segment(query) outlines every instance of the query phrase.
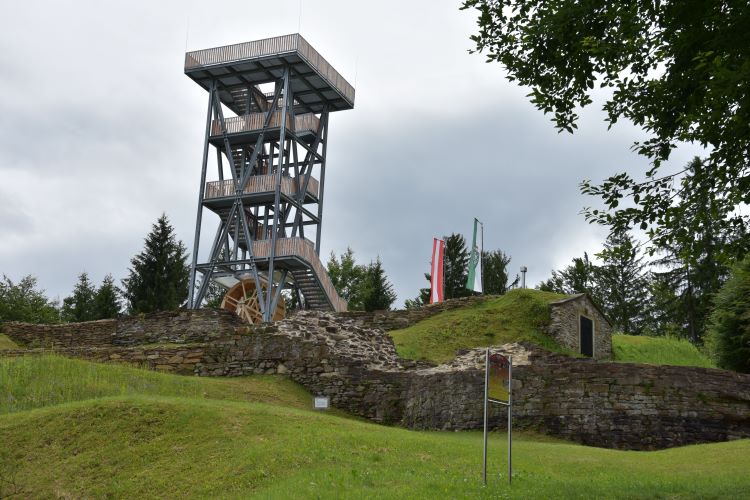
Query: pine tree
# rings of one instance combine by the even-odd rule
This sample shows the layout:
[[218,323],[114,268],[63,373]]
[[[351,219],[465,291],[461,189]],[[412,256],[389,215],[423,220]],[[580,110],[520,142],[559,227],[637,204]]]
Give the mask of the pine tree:
[[364,277],[363,296],[363,305],[365,311],[388,310],[396,299],[396,295],[391,284],[388,280],[379,257],[376,261],[368,266]]
[[145,239],[144,250],[132,259],[128,278],[122,280],[123,286],[122,293],[128,305],[129,314],[144,313],[177,308],[186,301],[188,293],[189,271],[185,245],[177,240],[170,222],[164,213],[153,226],[151,231]]
[[597,256],[602,260],[602,265],[597,268],[596,277],[596,288],[601,301],[600,305],[604,308],[616,331],[628,334],[640,334],[647,319],[648,299],[648,282],[645,271],[645,266],[636,246],[629,234],[625,231],[620,230],[611,234],[607,239],[604,245],[604,249]]
[[107,274],[98,290],[96,292],[94,299],[94,310],[96,319],[109,319],[116,318],[120,315],[121,307],[117,289],[114,283],[114,280],[111,274]]
[[77,322],[90,321],[96,319],[95,302],[96,291],[86,272],[82,272],[78,277],[78,281],[74,288],[72,295],[64,299],[61,314],[62,320],[66,322]]

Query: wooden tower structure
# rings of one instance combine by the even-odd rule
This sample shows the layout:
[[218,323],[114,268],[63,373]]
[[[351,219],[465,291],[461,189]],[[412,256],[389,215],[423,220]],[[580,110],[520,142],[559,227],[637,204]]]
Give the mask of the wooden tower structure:
[[[322,222],[330,112],[353,109],[355,92],[353,88],[299,33],[233,45],[190,52],[185,55],[185,73],[208,92],[208,101],[194,243],[192,255],[188,308],[201,307],[212,282],[228,289],[221,306],[233,310],[250,322],[271,321],[283,316],[284,302],[281,291],[289,288],[302,308],[344,311],[347,303],[339,297],[319,257]],[[218,216],[218,225],[206,259],[198,262],[204,209]],[[216,175],[208,170],[212,147],[216,153]]]

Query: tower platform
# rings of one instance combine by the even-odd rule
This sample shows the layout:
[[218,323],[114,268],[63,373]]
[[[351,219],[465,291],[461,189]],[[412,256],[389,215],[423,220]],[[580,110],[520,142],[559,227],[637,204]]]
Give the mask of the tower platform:
[[260,40],[190,52],[185,55],[185,74],[208,91],[212,81],[218,81],[223,88],[219,93],[220,101],[238,115],[245,115],[253,106],[246,88],[273,82],[282,78],[285,67],[290,67],[290,82],[296,109],[320,114],[327,105],[328,111],[348,110],[354,107],[355,89],[298,33]]

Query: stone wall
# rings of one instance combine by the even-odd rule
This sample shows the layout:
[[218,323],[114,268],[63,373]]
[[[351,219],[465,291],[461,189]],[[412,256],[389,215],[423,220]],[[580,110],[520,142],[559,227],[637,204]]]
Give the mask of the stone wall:
[[[375,421],[421,429],[477,429],[482,427],[483,353],[481,349],[467,351],[448,364],[435,367],[400,359],[389,336],[381,329],[369,327],[360,315],[302,312],[281,322],[261,325],[243,325],[224,313],[208,312],[187,314],[183,311],[132,321],[125,337],[112,336],[122,344],[57,348],[58,353],[101,361],[133,362],[162,370],[206,376],[234,376],[252,374],[284,374],[307,388],[313,394],[329,395],[334,406]],[[653,449],[695,443],[750,437],[750,375],[709,369],[608,363],[547,353],[529,344],[511,344],[493,349],[514,356],[514,421],[519,428],[533,429],[587,444],[626,449]],[[506,424],[502,407],[492,406],[491,426],[501,428]],[[39,349],[3,351],[0,355],[22,355],[49,351]],[[166,339],[185,344],[160,346],[134,343]],[[157,334],[153,328],[166,320],[173,324]],[[18,328],[13,339],[22,337]],[[122,345],[127,338],[132,345]]]
[[15,322],[6,322],[2,324],[2,331],[17,344],[28,347],[75,348],[117,346],[156,343],[179,343],[202,342],[223,336],[233,328],[242,324],[236,316],[228,311],[212,309],[190,310],[182,309],[128,317],[116,320],[105,320],[55,325],[46,325]]
[[481,303],[496,296],[473,296],[444,301],[439,303],[425,305],[416,309],[385,311],[366,312],[362,311],[351,311],[338,314],[344,318],[355,319],[369,326],[389,331],[406,328],[418,322],[442,312]]
[[99,362],[111,362],[124,363],[161,371],[185,375],[194,375],[197,365],[204,360],[207,348],[207,344],[187,344],[179,346],[146,346],[70,347],[58,348],[51,351],[45,348],[0,350],[0,357],[15,357],[31,355],[40,355],[54,353],[60,355],[84,359]]
[[[750,376],[715,369],[596,362],[590,359],[579,359],[545,353],[529,345],[525,345],[529,350],[528,362],[514,368],[514,422],[519,428],[532,429],[586,444],[613,448],[647,450],[697,443],[750,437]],[[425,371],[423,376],[417,378],[406,397],[410,407],[403,417],[405,425],[415,428],[481,428],[481,395],[483,384],[481,351],[473,351],[453,363],[455,371],[441,367]],[[499,427],[505,427],[502,408],[495,406],[492,421]]]
[[551,303],[550,324],[545,330],[547,334],[551,336],[561,345],[577,353],[581,353],[580,338],[580,316],[585,316],[593,320],[594,336],[594,359],[612,359],[612,329],[608,320],[586,294],[581,294]]

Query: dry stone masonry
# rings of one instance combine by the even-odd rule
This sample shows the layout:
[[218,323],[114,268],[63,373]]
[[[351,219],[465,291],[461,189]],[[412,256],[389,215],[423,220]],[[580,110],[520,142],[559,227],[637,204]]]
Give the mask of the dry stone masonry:
[[[236,376],[254,374],[285,374],[315,394],[329,396],[334,406],[378,422],[420,429],[476,429],[482,426],[483,349],[463,351],[450,363],[438,366],[400,359],[390,336],[374,324],[413,321],[410,315],[301,312],[285,320],[271,324],[245,325],[225,311],[198,310],[172,312],[111,322],[97,322],[53,328],[10,323],[3,325],[6,335],[25,346],[54,345],[58,353],[90,359],[134,362],[162,370],[206,376]],[[592,445],[629,449],[654,449],[686,444],[750,437],[750,376],[720,370],[614,363],[550,354],[528,343],[497,346],[495,351],[514,355],[514,416],[516,425]],[[501,429],[504,424],[501,408],[493,408],[492,425]],[[1,352],[6,355],[20,355],[44,351],[40,348]]]
[[579,294],[554,302],[550,303],[550,323],[546,329],[546,333],[555,339],[557,343],[577,353],[582,353],[581,344],[580,319],[584,317],[590,319],[593,323],[593,357],[597,359],[610,359],[612,355],[612,328],[609,321],[587,294]]

